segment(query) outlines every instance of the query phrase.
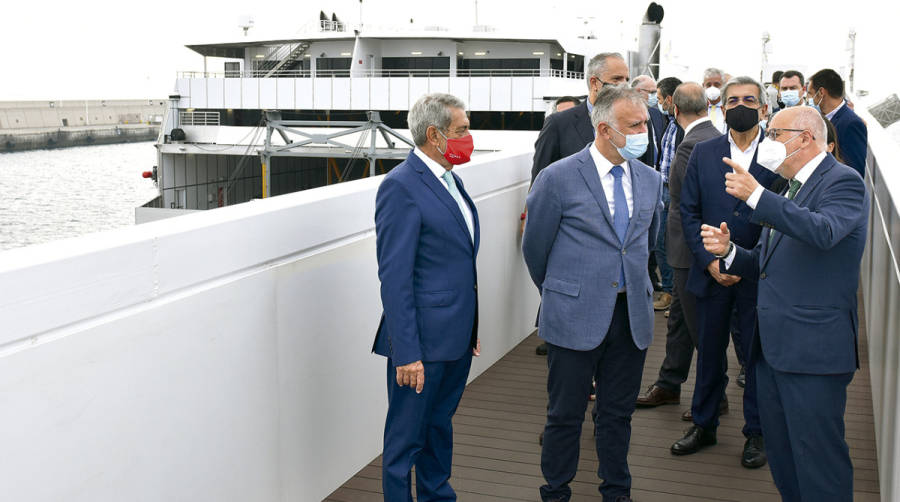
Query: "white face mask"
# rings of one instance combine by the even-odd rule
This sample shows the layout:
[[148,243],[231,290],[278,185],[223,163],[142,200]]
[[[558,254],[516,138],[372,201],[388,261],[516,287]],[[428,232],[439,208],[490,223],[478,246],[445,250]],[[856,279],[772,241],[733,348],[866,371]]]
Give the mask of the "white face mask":
[[757,163],[764,167],[770,171],[777,174],[777,170],[786,160],[786,159],[800,151],[799,149],[787,156],[786,149],[786,143],[791,141],[802,134],[801,133],[784,143],[766,138],[759,145],[757,151]]
[[706,88],[705,92],[706,96],[709,101],[713,102],[719,99],[721,95],[721,92],[719,88],[714,86]]

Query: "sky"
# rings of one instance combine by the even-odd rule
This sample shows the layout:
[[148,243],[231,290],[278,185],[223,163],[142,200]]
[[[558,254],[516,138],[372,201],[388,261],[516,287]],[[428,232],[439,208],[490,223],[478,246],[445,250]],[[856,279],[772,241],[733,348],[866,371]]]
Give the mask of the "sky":
[[[561,33],[592,32],[616,51],[636,50],[639,24],[648,2],[621,1],[549,0],[530,2],[502,0],[459,0],[455,2],[428,0],[357,0],[247,2],[234,0],[194,1],[157,0],[147,4],[105,0],[84,0],[80,2],[9,2],[4,7],[4,29],[0,31],[4,73],[0,81],[0,100],[112,99],[166,97],[173,89],[177,71],[203,70],[203,58],[183,46],[187,44],[235,41],[243,37],[238,20],[249,15],[255,20],[249,38],[292,35],[317,20],[320,8],[350,23],[358,23],[362,4],[364,23],[382,25],[408,25],[411,18],[417,25],[470,26],[475,24],[476,4],[479,24],[493,25],[498,31],[511,30],[539,38],[551,38]],[[716,65],[732,75],[759,76],[762,57],[762,32],[770,33],[769,64],[797,68],[807,75],[827,66],[839,70],[850,65],[846,45],[850,28],[856,31],[856,90],[867,90],[875,102],[900,90],[900,66],[896,54],[900,2],[889,1],[748,2],[680,0],[662,1],[666,13],[662,23],[662,76],[676,76],[685,80],[700,80],[704,68]],[[209,59],[208,70],[222,70],[222,59]]]

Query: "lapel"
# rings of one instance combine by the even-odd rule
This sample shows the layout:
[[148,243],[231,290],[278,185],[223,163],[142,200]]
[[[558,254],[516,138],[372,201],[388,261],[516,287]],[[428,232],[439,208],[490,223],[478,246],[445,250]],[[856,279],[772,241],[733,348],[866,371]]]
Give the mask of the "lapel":
[[469,235],[469,231],[459,207],[441,180],[437,178],[414,152],[411,152],[407,160],[415,169],[420,174],[420,178],[423,182],[450,212],[456,220],[460,228],[464,233],[466,241],[472,245],[472,240]]
[[637,225],[631,225],[631,224],[639,213],[640,203],[639,196],[644,192],[638,188],[641,187],[641,189],[645,173],[635,165],[637,162],[633,160],[627,161],[631,175],[631,184],[633,203],[633,207],[624,243],[628,243],[636,231]]
[[582,138],[584,143],[588,144],[594,142],[594,133],[587,107],[587,97],[586,100],[576,107],[574,113],[575,117],[574,125],[576,130]]
[[[813,173],[811,177],[801,187],[793,200],[796,205],[802,207],[811,194],[823,180],[824,176],[833,164],[830,156],[826,156]],[[765,253],[764,260],[760,268],[761,272],[765,268],[775,249],[781,241],[784,234],[776,230],[773,236],[770,249],[764,249]]]
[[594,163],[589,150],[590,145],[574,156],[579,163],[577,168],[585,181],[590,191],[601,210],[609,226],[614,230],[613,222],[609,207],[596,166]]

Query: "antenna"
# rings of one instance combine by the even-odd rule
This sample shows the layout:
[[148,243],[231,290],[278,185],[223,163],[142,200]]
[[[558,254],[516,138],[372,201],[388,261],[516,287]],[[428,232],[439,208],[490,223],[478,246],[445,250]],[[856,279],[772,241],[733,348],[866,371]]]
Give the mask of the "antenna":
[[244,36],[247,36],[250,28],[254,26],[254,20],[252,16],[248,15],[244,15],[239,18],[238,26],[243,29]]

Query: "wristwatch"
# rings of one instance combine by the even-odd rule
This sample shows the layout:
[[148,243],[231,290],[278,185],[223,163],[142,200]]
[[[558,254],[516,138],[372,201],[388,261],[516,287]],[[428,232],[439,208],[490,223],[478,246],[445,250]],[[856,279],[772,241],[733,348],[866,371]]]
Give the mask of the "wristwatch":
[[725,253],[721,255],[714,254],[715,257],[719,259],[723,259],[727,257],[733,251],[734,247],[734,243],[730,241],[729,246]]

